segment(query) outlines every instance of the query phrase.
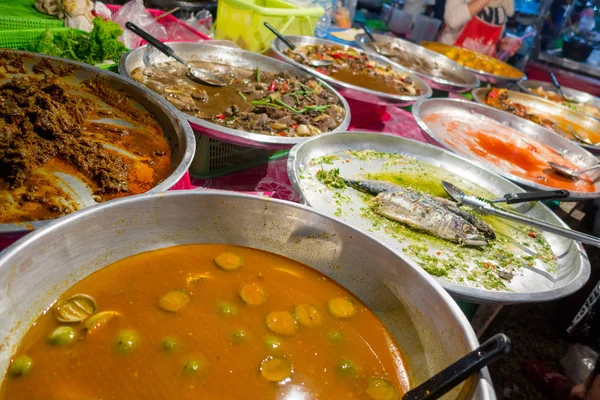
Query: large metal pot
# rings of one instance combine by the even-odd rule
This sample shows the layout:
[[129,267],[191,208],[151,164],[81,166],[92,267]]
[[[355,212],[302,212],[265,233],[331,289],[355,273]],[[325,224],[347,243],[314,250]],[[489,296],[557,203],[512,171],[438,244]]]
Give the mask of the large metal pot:
[[[73,77],[69,83],[76,84],[84,80],[97,76],[102,77],[111,87],[124,92],[142,108],[150,113],[160,125],[171,148],[171,168],[168,176],[148,192],[152,193],[165,191],[172,187],[184,176],[192,161],[195,150],[195,141],[193,133],[190,127],[177,110],[167,101],[148,89],[134,82],[119,75],[87,64],[59,58],[26,52],[13,51],[18,54],[27,55],[26,65],[30,66],[37,63],[43,59],[47,59],[75,67]],[[47,225],[50,221],[37,221],[24,223],[10,223],[0,224],[0,250],[10,243],[33,230]]]
[[[0,337],[3,345],[0,350],[0,369],[5,370],[11,355],[33,321],[69,286],[110,263],[141,252],[182,244],[201,243],[223,243],[247,246],[280,254],[304,263],[331,277],[350,290],[378,315],[402,350],[414,386],[476,347],[477,339],[465,316],[441,286],[419,268],[412,267],[375,239],[343,223],[302,205],[239,194],[180,191],[161,194],[130,197],[78,212],[26,237],[6,250],[0,258]],[[448,395],[447,399],[495,399],[488,374],[485,370]]]

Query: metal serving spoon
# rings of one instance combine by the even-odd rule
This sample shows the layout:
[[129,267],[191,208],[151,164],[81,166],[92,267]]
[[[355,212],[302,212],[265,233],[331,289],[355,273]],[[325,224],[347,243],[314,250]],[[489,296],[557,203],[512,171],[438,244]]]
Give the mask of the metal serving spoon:
[[166,55],[173,58],[188,68],[188,76],[195,81],[204,84],[222,87],[228,84],[217,75],[200,68],[193,67],[184,60],[175,54],[173,49],[160,41],[133,23],[127,22],[125,25],[127,29],[141,37],[154,47]]
[[533,201],[548,200],[555,200],[567,198],[570,196],[570,192],[566,190],[553,190],[551,191],[538,191],[528,192],[510,193],[506,194],[499,198],[488,200],[491,203],[500,203],[504,202],[508,204],[514,204]]
[[566,96],[563,91],[562,88],[555,75],[552,71],[548,71],[549,76],[550,76],[555,87],[557,88],[558,92],[562,97],[565,101],[572,102],[574,101],[573,98]]
[[334,61],[326,60],[311,60],[307,58],[304,54],[297,50],[296,46],[283,35],[267,22],[264,22],[265,27],[266,27],[274,34],[289,48],[302,59],[304,63],[316,68],[317,67],[332,65]]
[[430,400],[437,399],[481,369],[489,365],[497,360],[510,351],[510,340],[505,334],[496,334],[473,351],[413,389],[409,391],[403,396],[402,400]]
[[600,164],[595,165],[587,168],[576,171],[568,167],[549,161],[548,160],[548,165],[555,171],[560,174],[566,177],[573,179],[578,179],[583,174],[592,170],[600,168]]
[[364,23],[362,25],[367,36],[371,42],[375,51],[379,54],[388,57],[392,57],[396,55],[393,53],[382,51],[377,44],[376,40],[373,35],[369,27]]
[[570,130],[570,134],[578,141],[585,144],[596,146],[600,145],[600,143],[592,143],[590,139],[584,137],[578,134],[574,131],[571,128]]
[[441,181],[442,186],[451,198],[456,201],[459,205],[465,205],[474,208],[484,215],[491,215],[514,221],[537,228],[541,230],[584,243],[600,247],[600,238],[579,232],[537,219],[531,218],[524,215],[503,210],[486,201],[467,194],[454,185],[445,181]]

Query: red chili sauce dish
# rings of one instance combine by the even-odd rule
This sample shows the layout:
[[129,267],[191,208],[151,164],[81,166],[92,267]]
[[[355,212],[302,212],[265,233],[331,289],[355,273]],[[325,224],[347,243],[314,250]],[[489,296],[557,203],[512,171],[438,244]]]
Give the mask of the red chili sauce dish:
[[589,175],[584,174],[580,180],[571,180],[558,174],[551,169],[546,162],[551,161],[575,170],[581,169],[555,150],[533,138],[494,122],[483,121],[479,118],[465,118],[458,120],[449,115],[434,113],[422,118],[426,123],[440,138],[459,152],[475,159],[495,166],[505,172],[532,182],[550,187],[579,192],[593,192],[597,190]]

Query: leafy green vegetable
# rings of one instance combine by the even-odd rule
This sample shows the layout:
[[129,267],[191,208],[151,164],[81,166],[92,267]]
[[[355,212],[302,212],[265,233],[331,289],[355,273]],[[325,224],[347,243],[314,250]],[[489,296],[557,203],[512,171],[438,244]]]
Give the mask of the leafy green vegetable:
[[118,24],[110,21],[106,21],[99,16],[93,20],[94,27],[90,33],[74,30],[55,32],[49,29],[44,32],[40,38],[32,42],[27,46],[27,50],[48,55],[71,59],[91,64],[101,63],[107,60],[118,62],[121,56],[127,49],[117,38],[123,34],[123,32]]

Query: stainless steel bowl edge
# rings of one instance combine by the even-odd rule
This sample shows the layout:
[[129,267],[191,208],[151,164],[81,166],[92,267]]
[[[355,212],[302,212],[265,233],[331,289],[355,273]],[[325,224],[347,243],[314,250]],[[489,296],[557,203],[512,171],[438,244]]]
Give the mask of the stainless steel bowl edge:
[[[397,45],[400,50],[410,52],[437,64],[443,69],[453,72],[465,80],[465,83],[454,82],[443,78],[421,72],[410,68],[399,63],[406,70],[421,77],[434,89],[453,92],[464,92],[476,88],[480,86],[480,82],[476,74],[459,64],[445,56],[414,43],[398,38],[393,38],[385,35],[373,34],[374,37],[378,42],[387,43],[391,42]],[[370,45],[370,40],[366,34],[358,34],[355,39],[358,45],[363,50],[378,55]]]

